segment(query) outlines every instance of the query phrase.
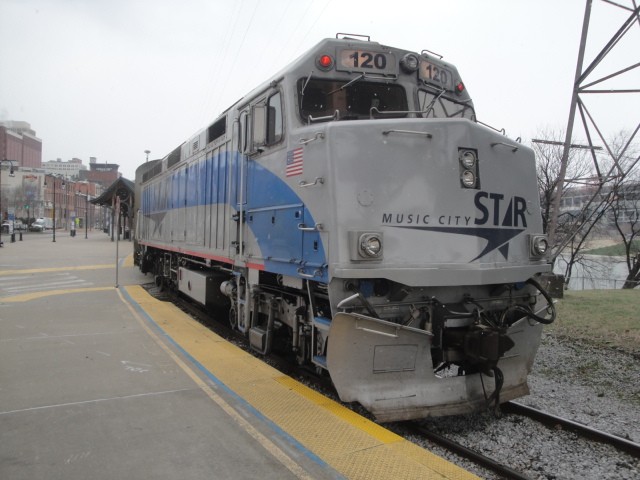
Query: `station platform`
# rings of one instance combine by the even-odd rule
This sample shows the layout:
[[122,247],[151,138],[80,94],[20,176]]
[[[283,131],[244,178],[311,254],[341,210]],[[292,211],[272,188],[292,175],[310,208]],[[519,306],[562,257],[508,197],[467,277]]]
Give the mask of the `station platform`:
[[58,232],[55,244],[48,234],[29,234],[23,240],[0,248],[0,478],[5,479],[152,479],[228,479],[295,479],[465,479],[477,477],[310,389],[213,333],[171,304],[154,299],[140,285],[153,281],[132,266],[132,244],[127,241],[113,242],[103,232],[90,232],[87,239]]

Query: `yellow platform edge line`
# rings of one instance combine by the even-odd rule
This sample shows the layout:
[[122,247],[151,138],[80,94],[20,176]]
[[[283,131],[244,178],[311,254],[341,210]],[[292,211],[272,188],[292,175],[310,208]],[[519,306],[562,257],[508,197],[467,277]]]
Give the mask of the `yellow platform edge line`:
[[10,297],[0,298],[0,303],[13,303],[26,302],[50,296],[54,296],[77,293],[87,293],[111,290],[116,288],[112,286],[107,287],[89,287],[69,289],[52,290],[48,291],[36,292],[12,296]]
[[[4,270],[0,271],[0,276],[4,276],[20,274],[46,273],[62,271],[94,270],[99,269],[115,268],[115,263],[113,264],[107,264],[91,265],[79,266],[57,267],[42,268],[26,269],[22,269]],[[130,264],[133,264],[132,260]]]
[[[124,288],[130,296],[149,316],[168,335],[214,375],[207,363],[193,350],[198,350],[203,346],[197,342],[190,348],[184,339],[195,333],[215,342],[220,342],[229,353],[235,356],[245,356],[260,363],[260,369],[264,368],[271,379],[338,418],[342,421],[363,432],[382,444],[367,450],[371,452],[380,451],[374,458],[395,454],[421,465],[428,470],[421,473],[428,478],[436,478],[462,480],[467,479],[477,479],[478,477],[437,455],[411,442],[354,412],[265,364],[238,347],[228,342],[187,315],[174,305],[157,300],[151,296],[140,286],[129,286]],[[350,458],[334,459],[323,458],[327,463],[351,478],[360,478],[359,474],[351,475],[360,469],[352,464],[359,454],[355,452]],[[314,450],[311,444],[304,447]],[[369,458],[368,462],[375,461]],[[272,420],[278,425],[277,420]],[[259,411],[259,407],[253,406]]]
[[343,420],[363,431],[383,443],[388,443],[404,441],[402,437],[371,421],[308,387],[289,376],[284,375],[273,379],[277,382],[294,391],[313,403],[329,411]]
[[133,252],[126,257],[125,258],[121,266],[124,267],[132,267],[134,266],[133,257]]

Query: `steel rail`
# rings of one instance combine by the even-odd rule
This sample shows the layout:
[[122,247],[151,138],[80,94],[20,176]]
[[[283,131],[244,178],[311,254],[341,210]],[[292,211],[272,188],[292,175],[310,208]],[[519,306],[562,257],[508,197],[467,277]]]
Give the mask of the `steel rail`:
[[445,448],[450,451],[502,476],[506,479],[513,480],[531,480],[531,478],[505,465],[494,459],[484,455],[481,453],[416,424],[411,422],[406,422],[406,426],[415,433],[424,437]]
[[625,438],[595,429],[584,424],[554,415],[529,406],[524,405],[518,402],[511,401],[501,405],[501,410],[505,413],[511,413],[525,416],[551,427],[560,426],[564,429],[571,431],[589,439],[612,446],[633,456],[640,459],[640,444],[634,442]]

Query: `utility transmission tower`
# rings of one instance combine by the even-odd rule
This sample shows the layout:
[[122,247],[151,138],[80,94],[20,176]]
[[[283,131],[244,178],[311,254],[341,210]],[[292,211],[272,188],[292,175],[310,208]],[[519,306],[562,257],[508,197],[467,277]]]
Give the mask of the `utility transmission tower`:
[[[572,96],[559,178],[552,199],[552,206],[548,232],[550,245],[557,245],[556,237],[561,196],[566,182],[566,172],[570,149],[575,146],[571,143],[574,130],[574,123],[578,112],[588,145],[580,147],[590,150],[597,177],[598,188],[591,200],[583,207],[583,211],[587,210],[606,182],[614,178],[627,175],[635,166],[640,161],[640,157],[629,164],[622,166],[619,161],[640,130],[640,110],[636,111],[637,117],[628,119],[633,132],[621,152],[614,153],[604,136],[602,129],[585,103],[585,97],[592,95],[619,95],[640,93],[640,89],[632,88],[606,87],[613,79],[628,78],[631,72],[640,66],[640,49],[634,48],[631,55],[637,55],[628,66],[608,73],[596,75],[594,72],[619,44],[622,39],[634,28],[640,29],[640,11],[639,0],[627,0],[628,6],[611,0],[601,0],[609,8],[618,8],[628,13],[626,19],[609,40],[589,64],[584,68],[584,60],[592,9],[593,0],[586,0],[586,4]],[[593,141],[597,135],[612,162],[605,173],[595,151],[600,148],[594,146]],[[553,260],[573,237],[569,235],[565,242],[560,242],[550,254]]]

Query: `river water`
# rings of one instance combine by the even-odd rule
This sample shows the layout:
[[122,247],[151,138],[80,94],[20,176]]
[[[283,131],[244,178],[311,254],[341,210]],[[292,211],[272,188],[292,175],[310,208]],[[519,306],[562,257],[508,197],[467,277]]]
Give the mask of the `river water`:
[[[568,287],[569,290],[613,289],[621,289],[628,273],[625,257],[613,257],[597,255],[583,255],[581,263],[574,264]],[[554,273],[559,274],[565,274],[566,262],[561,255],[557,260],[554,269]]]

